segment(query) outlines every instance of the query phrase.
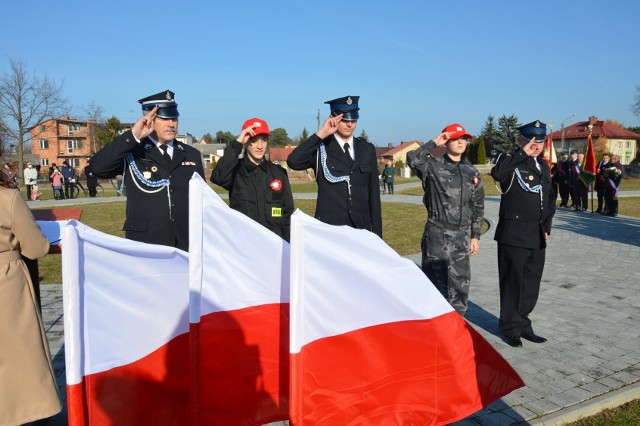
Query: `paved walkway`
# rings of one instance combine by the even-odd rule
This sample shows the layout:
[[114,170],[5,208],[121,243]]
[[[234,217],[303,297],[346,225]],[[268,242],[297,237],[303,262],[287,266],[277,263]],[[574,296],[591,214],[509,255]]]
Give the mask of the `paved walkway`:
[[[523,348],[511,348],[503,342],[498,328],[499,298],[497,276],[496,243],[492,240],[498,216],[499,197],[488,196],[485,203],[486,217],[493,227],[482,237],[480,253],[472,259],[472,282],[469,309],[466,318],[516,369],[527,385],[455,425],[506,425],[517,424],[558,425],[640,397],[640,275],[640,219],[620,216],[615,218],[558,208],[547,250],[547,257],[538,304],[531,316],[536,333],[549,338],[546,344],[535,344],[525,341]],[[65,384],[61,285],[46,285],[42,287],[43,315],[56,371],[63,396]],[[397,195],[383,195],[384,202],[421,203],[421,196]],[[66,424],[66,413],[62,412],[49,423],[57,425]],[[395,186],[397,191],[420,184],[414,183]],[[640,196],[640,190],[622,194],[628,196]],[[299,194],[298,198],[314,198],[316,194]],[[419,263],[420,254],[407,256]],[[116,197],[99,201],[121,201]],[[55,207],[65,202],[57,201]]]

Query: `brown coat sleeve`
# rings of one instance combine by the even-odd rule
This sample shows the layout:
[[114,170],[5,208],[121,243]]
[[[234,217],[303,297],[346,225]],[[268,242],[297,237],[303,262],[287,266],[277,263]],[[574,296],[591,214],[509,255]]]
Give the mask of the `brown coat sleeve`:
[[34,217],[26,203],[17,191],[14,192],[11,202],[11,230],[15,236],[18,244],[15,248],[19,250],[22,255],[30,259],[37,259],[43,257],[48,253],[50,244],[48,240],[44,235],[35,221]]

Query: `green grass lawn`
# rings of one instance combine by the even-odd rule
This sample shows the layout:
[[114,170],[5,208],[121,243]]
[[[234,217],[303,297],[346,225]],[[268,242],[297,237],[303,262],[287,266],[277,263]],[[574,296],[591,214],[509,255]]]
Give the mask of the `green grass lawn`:
[[[422,234],[426,220],[426,209],[422,205],[403,203],[382,203],[383,229],[383,234],[385,242],[402,256],[421,252],[420,243]],[[124,197],[122,203],[101,203],[82,205],[83,211],[81,221],[85,224],[100,231],[117,236],[124,237],[122,229],[125,215]],[[61,283],[60,259],[58,255],[49,255],[39,261],[41,280],[43,284],[56,283]],[[619,203],[619,214],[640,218],[640,197],[622,197]],[[314,215],[316,200],[295,199],[295,206],[309,215]],[[296,182],[294,192],[313,192],[317,189],[315,182]],[[403,193],[423,196],[422,187],[401,191]],[[227,191],[215,185],[211,185],[216,192],[223,193]],[[493,186],[491,177],[485,176],[483,180],[486,186],[488,181]],[[485,225],[483,232],[487,231]]]
[[[382,209],[383,219],[383,232],[384,240],[402,256],[420,252],[420,241],[426,218],[426,211],[423,205],[396,203],[383,203]],[[122,203],[101,203],[82,205],[82,210],[81,222],[95,229],[115,236],[124,237],[123,225],[125,216],[125,206],[124,198]],[[62,283],[60,255],[49,255],[38,261],[42,284]],[[296,199],[295,206],[309,215],[314,215],[316,200]]]

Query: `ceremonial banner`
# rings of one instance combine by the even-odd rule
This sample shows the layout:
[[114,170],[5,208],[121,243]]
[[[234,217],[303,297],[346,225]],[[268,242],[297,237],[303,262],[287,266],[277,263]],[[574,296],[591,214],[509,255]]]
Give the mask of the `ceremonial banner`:
[[296,210],[292,218],[291,263],[291,419],[294,425],[393,424],[446,424],[463,418],[525,384],[515,371],[446,301],[412,261],[402,258],[373,233],[363,230],[327,225]]
[[190,182],[190,310],[194,416],[192,424],[203,425],[258,425],[288,418],[289,368],[289,244],[275,234],[248,217],[228,207],[196,174]]
[[593,148],[592,136],[593,135],[589,134],[588,141],[587,150],[585,154],[585,159],[582,165],[581,169],[579,176],[586,186],[590,184],[595,180],[597,169],[594,147]]
[[71,426],[93,425],[184,424],[189,417],[188,259],[185,252],[170,247],[140,243],[101,233],[71,219],[64,228],[62,258],[68,419]]
[[545,145],[545,149],[544,153],[543,158],[548,164],[551,169],[552,165],[557,163],[557,157],[556,152],[553,145],[553,141],[551,137],[551,134],[549,134],[546,141]]

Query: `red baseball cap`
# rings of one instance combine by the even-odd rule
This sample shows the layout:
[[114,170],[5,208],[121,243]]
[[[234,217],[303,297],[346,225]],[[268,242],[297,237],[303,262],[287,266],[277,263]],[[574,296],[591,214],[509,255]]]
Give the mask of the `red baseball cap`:
[[465,137],[470,139],[474,137],[471,134],[467,133],[464,127],[457,123],[455,123],[445,127],[441,132],[449,132],[450,134],[449,138],[452,140],[459,139]]
[[252,118],[244,122],[242,129],[243,130],[251,126],[255,126],[253,129],[256,135],[265,134],[270,136],[270,131],[267,122],[261,119],[257,118]]

